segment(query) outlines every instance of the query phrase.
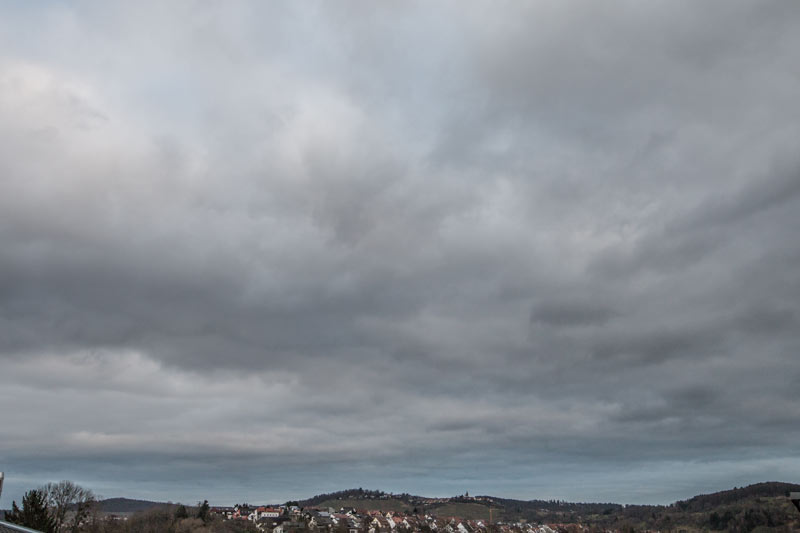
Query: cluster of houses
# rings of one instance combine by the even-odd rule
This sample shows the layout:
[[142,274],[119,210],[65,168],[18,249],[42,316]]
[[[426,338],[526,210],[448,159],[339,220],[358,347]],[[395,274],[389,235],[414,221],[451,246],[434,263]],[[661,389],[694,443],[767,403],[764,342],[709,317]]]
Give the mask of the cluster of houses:
[[[490,533],[490,529],[484,520],[467,520],[454,517],[438,517],[428,514],[407,514],[396,511],[368,511],[345,507],[338,510],[331,508],[318,508],[302,509],[296,506],[281,506],[275,507],[239,505],[232,507],[212,507],[211,512],[230,520],[248,520],[254,522],[258,528],[266,533]],[[566,530],[562,525],[536,525],[524,523],[491,524],[491,533],[557,533]]]

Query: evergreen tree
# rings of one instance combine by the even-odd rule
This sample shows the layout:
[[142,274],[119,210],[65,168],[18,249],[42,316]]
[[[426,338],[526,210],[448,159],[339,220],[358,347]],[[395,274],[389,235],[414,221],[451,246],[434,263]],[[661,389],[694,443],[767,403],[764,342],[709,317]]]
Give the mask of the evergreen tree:
[[199,518],[205,522],[209,516],[210,507],[208,502],[209,501],[205,500],[201,503],[198,502],[197,518]]
[[12,508],[11,512],[6,514],[6,521],[37,530],[47,533],[53,533],[55,530],[55,522],[50,512],[45,493],[40,490],[30,490],[22,497],[22,510],[17,506],[16,501],[12,502]]

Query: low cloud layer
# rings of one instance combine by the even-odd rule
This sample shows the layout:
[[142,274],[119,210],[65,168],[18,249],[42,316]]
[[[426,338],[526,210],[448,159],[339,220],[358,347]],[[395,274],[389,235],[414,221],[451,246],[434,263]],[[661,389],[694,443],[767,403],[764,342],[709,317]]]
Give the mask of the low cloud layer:
[[424,494],[489,493],[511,497],[658,503],[755,481],[799,479],[800,383],[800,207],[799,6],[792,2],[631,3],[283,3],[105,5],[101,3],[6,5],[0,18],[0,288],[0,469],[8,473],[2,506],[42,482],[69,477],[104,494],[192,501],[282,500],[355,485]]

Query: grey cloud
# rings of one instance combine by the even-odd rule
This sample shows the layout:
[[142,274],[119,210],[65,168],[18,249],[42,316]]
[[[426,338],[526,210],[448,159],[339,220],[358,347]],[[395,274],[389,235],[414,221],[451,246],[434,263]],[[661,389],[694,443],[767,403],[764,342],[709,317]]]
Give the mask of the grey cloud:
[[590,302],[564,301],[562,302],[548,302],[535,306],[531,314],[532,321],[554,326],[570,326],[601,325],[618,314],[614,309]]
[[[363,4],[357,14],[343,6],[147,4],[5,7],[0,27],[0,404],[20,406],[4,414],[0,463],[16,493],[42,481],[70,476],[115,495],[259,500],[270,472],[286,493],[270,488],[269,498],[297,497],[372,480],[386,490],[433,493],[493,492],[519,497],[586,499],[578,479],[609,487],[608,499],[655,501],[800,472],[796,458],[798,349],[797,130],[797,7],[785,2],[610,4]],[[209,470],[228,479],[214,495],[195,494]],[[114,482],[128,468],[130,484]]]

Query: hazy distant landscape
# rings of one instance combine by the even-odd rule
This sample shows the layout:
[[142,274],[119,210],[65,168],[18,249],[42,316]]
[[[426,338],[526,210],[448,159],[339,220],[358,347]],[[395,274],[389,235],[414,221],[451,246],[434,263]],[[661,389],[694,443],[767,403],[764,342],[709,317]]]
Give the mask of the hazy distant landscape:
[[[788,493],[800,491],[800,484],[769,482],[694,497],[667,505],[626,505],[615,503],[585,503],[550,500],[518,500],[481,495],[437,498],[360,489],[321,494],[304,500],[280,503],[258,502],[219,507],[209,503],[209,516],[203,520],[188,518],[198,512],[198,507],[174,503],[115,498],[98,500],[93,511],[96,515],[81,531],[234,531],[271,531],[286,523],[292,524],[292,532],[333,533],[356,530],[360,533],[374,533],[394,531],[406,533],[441,531],[451,533],[511,533],[599,531],[629,532],[636,531],[694,531],[779,532],[800,530],[800,513],[788,499]],[[280,517],[262,518],[251,515],[264,507],[280,511]],[[318,513],[332,517],[330,523],[318,524]],[[246,509],[233,519],[227,516],[234,509]],[[402,523],[388,525],[392,517],[403,517]],[[179,518],[179,507],[185,509],[185,518]]]
[[[624,522],[639,529],[671,529],[679,526],[718,530],[739,528],[747,532],[758,526],[778,528],[800,526],[800,514],[786,497],[791,491],[800,491],[800,484],[762,483],[710,494],[700,495],[665,506],[625,505],[614,503],[586,503],[538,500],[527,501],[484,496],[451,498],[446,501],[407,495],[394,495],[377,499],[370,496],[362,496],[355,491],[319,496],[299,502],[304,506],[388,510],[427,513],[442,517],[455,517],[473,520],[488,520],[490,507],[494,510],[493,517],[496,522],[573,523],[611,528]],[[748,515],[755,522],[749,525],[743,522]],[[711,519],[715,512],[719,519]]]

